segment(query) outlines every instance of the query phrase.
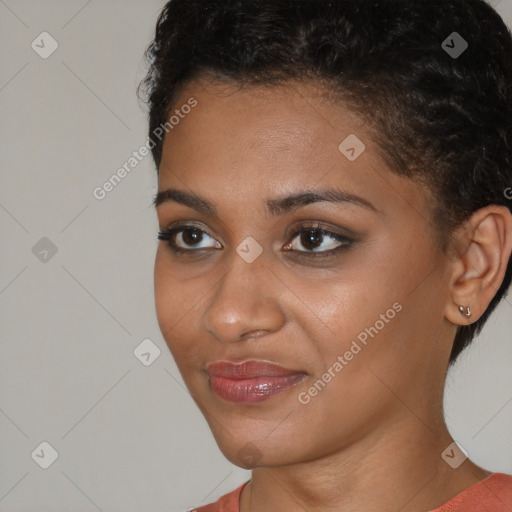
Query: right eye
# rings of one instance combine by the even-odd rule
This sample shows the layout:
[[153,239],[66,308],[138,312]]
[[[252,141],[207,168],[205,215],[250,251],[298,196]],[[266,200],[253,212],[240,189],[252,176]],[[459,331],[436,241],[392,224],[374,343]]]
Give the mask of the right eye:
[[212,248],[218,249],[223,247],[216,240],[211,237],[204,231],[194,226],[182,225],[184,226],[178,226],[159,232],[158,239],[166,241],[173,252],[178,253],[194,252],[210,248],[213,246],[203,245],[209,239],[213,241],[217,245]]

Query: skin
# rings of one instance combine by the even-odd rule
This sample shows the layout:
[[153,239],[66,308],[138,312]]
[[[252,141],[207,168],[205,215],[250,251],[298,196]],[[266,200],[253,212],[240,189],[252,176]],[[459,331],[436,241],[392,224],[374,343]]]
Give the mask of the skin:
[[[383,163],[362,119],[330,100],[320,85],[289,83],[277,87],[239,88],[200,80],[188,84],[174,104],[178,107],[193,96],[199,104],[165,137],[158,190],[174,189],[197,194],[216,206],[218,218],[171,200],[156,207],[160,230],[182,221],[206,232],[198,246],[211,250],[202,256],[175,255],[164,240],[159,243],[155,264],[155,295],[158,323],[190,394],[201,409],[223,454],[234,464],[252,469],[251,482],[244,488],[240,501],[240,512],[287,511],[428,511],[490,475],[467,459],[454,470],[440,456],[453,441],[443,419],[442,398],[450,351],[457,326],[478,320],[501,283],[511,251],[512,217],[506,208],[492,206],[479,211],[452,237],[457,250],[448,257],[438,246],[431,219],[431,193],[421,185],[392,173]],[[262,359],[308,373],[303,382],[260,403],[248,405],[233,404],[218,397],[210,389],[205,366],[210,361]],[[351,203],[317,202],[274,217],[265,210],[265,201],[307,190],[337,187],[372,204],[375,210]],[[351,346],[352,341],[398,301],[402,308],[307,405],[299,402],[298,395],[308,390]],[[324,229],[343,234],[354,233],[355,244],[327,258],[314,260],[312,246],[300,234],[292,238],[295,229],[306,221],[318,221]],[[367,148],[354,162],[349,161],[337,147],[350,134],[356,134]],[[258,242],[264,252],[249,265],[235,249],[249,236]],[[316,248],[324,252],[341,244],[326,234]],[[458,304],[471,305],[472,318],[466,320],[458,310]],[[193,240],[177,235],[175,242],[194,250]],[[251,463],[244,455],[250,446],[254,456]]]

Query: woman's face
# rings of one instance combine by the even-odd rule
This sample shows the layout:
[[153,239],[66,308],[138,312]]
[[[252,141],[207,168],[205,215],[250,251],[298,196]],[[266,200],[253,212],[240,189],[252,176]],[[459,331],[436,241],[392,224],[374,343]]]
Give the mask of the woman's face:
[[[163,194],[157,208],[160,231],[181,227],[169,240],[184,252],[174,253],[166,239],[159,242],[155,265],[155,294],[158,323],[187,387],[206,418],[222,451],[231,462],[243,467],[285,464],[309,460],[343,449],[361,439],[376,436],[391,424],[413,424],[431,437],[429,418],[441,412],[442,388],[454,330],[443,314],[450,297],[447,281],[448,262],[435,243],[430,217],[429,193],[420,185],[391,173],[380,158],[362,119],[323,98],[320,88],[302,84],[243,89],[197,82],[188,85],[175,104],[180,120],[166,136],[159,176],[159,192],[178,191],[182,194]],[[206,366],[217,361],[243,362],[249,359],[275,363],[289,370],[294,377],[264,377],[260,366],[248,381],[211,377]],[[193,108],[180,109],[192,98],[198,102]]]

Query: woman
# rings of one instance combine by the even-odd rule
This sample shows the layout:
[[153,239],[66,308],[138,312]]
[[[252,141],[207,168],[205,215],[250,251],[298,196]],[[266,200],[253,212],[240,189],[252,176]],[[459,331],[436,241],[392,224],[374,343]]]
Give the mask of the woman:
[[502,20],[483,0],[331,1],[170,0],[159,17],[155,38],[147,53],[150,66],[146,81],[152,149],[160,186],[155,200],[160,230],[155,266],[156,309],[160,328],[193,399],[203,413],[222,452],[233,464],[252,470],[252,479],[214,503],[196,509],[201,512],[326,511],[512,511],[512,476],[488,471],[471,462],[454,442],[443,419],[443,389],[448,368],[479,331],[511,283],[512,221],[510,191],[512,176],[512,38]]

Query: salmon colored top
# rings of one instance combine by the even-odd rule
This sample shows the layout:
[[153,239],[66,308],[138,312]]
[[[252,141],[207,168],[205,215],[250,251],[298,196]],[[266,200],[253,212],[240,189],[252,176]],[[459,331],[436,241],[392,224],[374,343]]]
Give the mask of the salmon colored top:
[[[462,492],[441,506],[436,508],[429,512],[512,512],[512,476],[500,473],[494,473],[485,479]],[[191,510],[191,512],[239,512],[239,499],[243,488],[249,482],[246,482],[236,489],[222,496],[215,502]]]

